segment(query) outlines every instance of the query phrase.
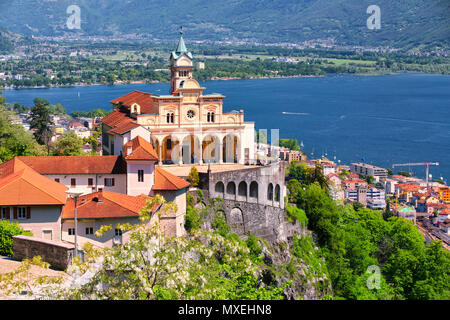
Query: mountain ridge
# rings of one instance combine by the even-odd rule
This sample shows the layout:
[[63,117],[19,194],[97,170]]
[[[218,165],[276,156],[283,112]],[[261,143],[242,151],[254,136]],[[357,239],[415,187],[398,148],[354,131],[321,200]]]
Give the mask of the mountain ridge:
[[137,34],[165,40],[177,38],[178,27],[182,24],[190,39],[203,40],[252,40],[269,43],[280,42],[298,42],[317,39],[335,39],[337,43],[349,45],[406,47],[427,45],[450,46],[450,2],[446,0],[437,0],[432,2],[425,0],[394,1],[378,0],[377,4],[381,11],[381,28],[377,30],[368,30],[366,22],[370,15],[366,12],[368,7],[374,3],[370,0],[336,0],[331,2],[326,0],[232,0],[224,2],[217,0],[202,1],[196,0],[129,0],[118,2],[114,0],[78,0],[76,4],[80,7],[81,29],[68,30],[66,21],[69,17],[67,8],[74,4],[74,0],[0,0],[0,26],[15,32],[31,36],[53,36],[73,34],[109,36],[129,34]]

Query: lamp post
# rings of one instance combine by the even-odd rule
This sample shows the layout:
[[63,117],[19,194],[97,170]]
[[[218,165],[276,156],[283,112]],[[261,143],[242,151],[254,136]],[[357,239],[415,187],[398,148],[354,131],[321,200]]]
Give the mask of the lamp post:
[[79,191],[73,190],[72,190],[65,191],[71,199],[72,198],[74,201],[74,211],[75,231],[75,238],[74,236],[75,244],[75,257],[78,257],[77,235],[78,231],[77,224],[77,200],[79,196],[83,194],[84,193]]

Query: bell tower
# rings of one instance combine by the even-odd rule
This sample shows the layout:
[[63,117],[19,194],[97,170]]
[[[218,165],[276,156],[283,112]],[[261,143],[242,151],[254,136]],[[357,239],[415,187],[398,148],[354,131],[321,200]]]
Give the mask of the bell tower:
[[183,37],[183,31],[181,26],[180,28],[180,38],[176,50],[171,53],[170,58],[171,80],[171,86],[170,93],[173,94],[181,87],[182,87],[185,80],[192,79],[193,65],[193,57],[191,53],[187,49]]

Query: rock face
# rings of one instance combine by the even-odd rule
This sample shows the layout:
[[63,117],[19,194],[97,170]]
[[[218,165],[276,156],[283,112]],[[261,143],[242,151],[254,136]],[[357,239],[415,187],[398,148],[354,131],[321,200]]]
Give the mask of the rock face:
[[191,191],[189,192],[194,198],[197,208],[206,207],[208,214],[206,217],[207,229],[212,225],[215,215],[220,214],[224,215],[226,222],[231,227],[231,231],[239,235],[245,239],[249,233],[257,237],[262,238],[270,242],[286,241],[296,235],[301,235],[305,234],[305,230],[298,222],[292,223],[286,219],[286,213],[284,209],[280,207],[242,201],[222,199],[221,204],[219,208],[211,208],[204,203],[209,201],[209,194],[207,190],[202,190],[204,198],[200,199],[197,191]]
[[[285,288],[283,294],[286,299],[319,299],[332,293],[331,285],[326,274],[326,264],[319,256],[313,235],[297,221],[293,224],[287,220],[285,210],[279,207],[266,206],[253,203],[222,199],[218,208],[206,204],[210,201],[208,191],[202,190],[203,196],[199,198],[199,193],[195,191],[190,193],[193,197],[197,207],[206,209],[206,213],[203,217],[204,222],[201,227],[207,230],[212,230],[214,216],[218,214],[223,215],[232,232],[236,233],[244,240],[251,234],[261,239],[260,244],[263,248],[262,255],[263,264],[259,280],[267,285],[274,284],[280,286],[289,281],[293,283]],[[302,238],[308,245],[302,250],[297,249],[293,254],[294,238]]]
[[[311,252],[304,252],[305,255],[310,255],[310,259],[314,259],[316,264],[319,261],[323,263],[324,269],[315,270],[306,262],[302,259],[295,256],[292,252],[292,239],[284,242],[268,243],[264,244],[263,253],[263,260],[273,274],[273,277],[278,287],[291,280],[292,284],[284,289],[283,294],[285,299],[290,300],[302,299],[311,300],[321,299],[325,296],[333,294],[330,282],[325,272],[325,263],[317,256],[315,257],[311,255]],[[312,241],[309,234],[303,236],[308,238]]]

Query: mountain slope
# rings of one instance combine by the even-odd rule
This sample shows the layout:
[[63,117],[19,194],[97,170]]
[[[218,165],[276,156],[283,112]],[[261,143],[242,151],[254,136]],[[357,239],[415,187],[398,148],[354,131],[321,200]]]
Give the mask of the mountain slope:
[[89,35],[114,35],[136,33],[162,39],[176,39],[178,28],[182,24],[191,39],[225,40],[230,39],[254,39],[267,42],[284,41],[301,41],[313,39],[335,38],[339,43],[376,46],[381,45],[403,46],[438,43],[448,45],[450,36],[450,0],[430,0],[379,0],[375,2],[381,8],[381,30],[367,30],[366,21],[369,16],[366,12],[368,6],[375,3],[371,0],[219,0],[121,0],[78,0],[77,4],[81,9],[81,30],[68,30],[66,23],[69,14],[65,13],[68,6],[74,4],[74,0],[0,0],[0,25],[13,31],[31,35],[60,35],[74,32]]

